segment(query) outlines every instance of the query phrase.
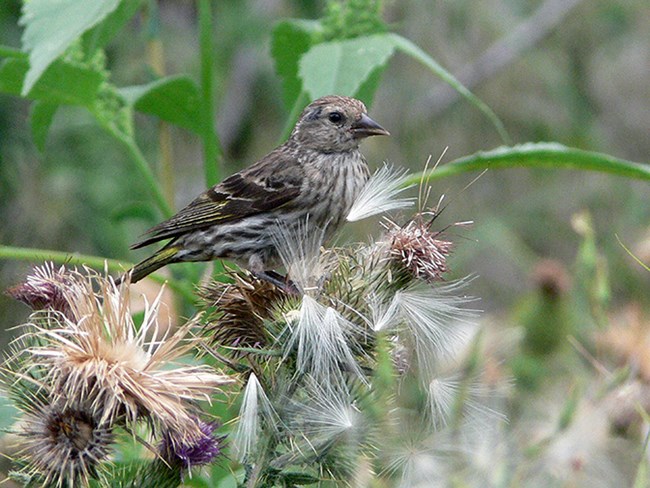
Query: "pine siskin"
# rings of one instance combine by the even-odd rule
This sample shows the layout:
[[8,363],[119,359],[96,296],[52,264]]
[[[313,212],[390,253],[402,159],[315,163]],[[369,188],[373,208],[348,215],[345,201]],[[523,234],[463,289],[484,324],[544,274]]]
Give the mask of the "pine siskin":
[[362,101],[342,96],[326,96],[316,100],[305,108],[287,141],[251,166],[231,176],[202,194],[174,216],[147,231],[146,237],[131,247],[135,249],[166,239],[172,240],[149,258],[136,265],[131,271],[131,282],[136,282],[163,266],[172,263],[190,261],[206,261],[221,258],[230,259],[262,278],[281,284],[273,270],[279,260],[275,244],[278,225],[291,230],[306,222],[325,230],[325,236],[331,235],[344,221],[354,201],[369,177],[369,169],[359,147],[361,140],[372,135],[390,135],[387,131],[369,117]]

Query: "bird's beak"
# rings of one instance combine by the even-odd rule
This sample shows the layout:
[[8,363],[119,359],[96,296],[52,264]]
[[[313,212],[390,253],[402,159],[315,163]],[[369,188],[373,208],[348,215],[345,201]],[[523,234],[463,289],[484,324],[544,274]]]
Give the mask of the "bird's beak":
[[362,114],[361,118],[354,123],[351,128],[353,133],[356,138],[363,138],[376,135],[384,135],[388,136],[390,133],[373,120],[366,114]]

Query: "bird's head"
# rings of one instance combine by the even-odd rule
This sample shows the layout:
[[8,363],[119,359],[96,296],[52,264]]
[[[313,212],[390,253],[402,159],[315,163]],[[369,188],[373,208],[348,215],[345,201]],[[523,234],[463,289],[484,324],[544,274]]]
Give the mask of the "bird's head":
[[361,140],[367,137],[375,135],[389,135],[389,132],[374,121],[366,114],[367,110],[362,101],[348,97],[331,95],[320,98],[314,101],[304,109],[291,135],[291,139],[304,147],[327,153],[344,152],[357,148]]

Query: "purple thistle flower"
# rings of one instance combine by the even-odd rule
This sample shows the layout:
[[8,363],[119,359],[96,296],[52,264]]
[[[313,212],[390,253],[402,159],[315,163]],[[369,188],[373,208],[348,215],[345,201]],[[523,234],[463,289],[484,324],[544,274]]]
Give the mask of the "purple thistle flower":
[[28,276],[25,282],[7,290],[6,294],[17,300],[26,304],[35,311],[42,310],[52,310],[60,312],[66,316],[69,316],[71,312],[69,303],[65,294],[65,289],[69,281],[67,270],[62,266],[57,270],[52,262],[47,262],[42,266],[36,266],[33,273]]
[[175,438],[175,434],[168,430],[164,435],[160,449],[161,455],[165,461],[172,465],[181,465],[183,469],[190,469],[195,466],[207,465],[213,462],[222,452],[225,436],[218,436],[215,432],[219,426],[219,422],[204,422],[197,419],[198,427],[202,434],[195,442],[188,442],[184,440],[182,435],[180,440]]

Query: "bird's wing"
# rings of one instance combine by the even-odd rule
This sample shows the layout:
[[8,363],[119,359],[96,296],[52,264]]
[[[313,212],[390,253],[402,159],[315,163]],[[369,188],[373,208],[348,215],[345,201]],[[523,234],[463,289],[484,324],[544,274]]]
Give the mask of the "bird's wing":
[[[249,216],[274,210],[290,203],[300,194],[303,178],[299,166],[293,161],[277,161],[278,156],[282,156],[275,151],[243,173],[236,173],[202,194],[174,216],[150,229],[145,234],[145,238],[131,246],[133,250],[162,240],[179,236],[188,232],[220,224],[231,223]],[[270,158],[274,159],[276,164],[267,164]]]

